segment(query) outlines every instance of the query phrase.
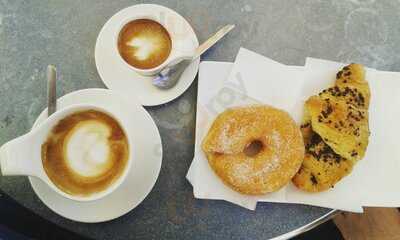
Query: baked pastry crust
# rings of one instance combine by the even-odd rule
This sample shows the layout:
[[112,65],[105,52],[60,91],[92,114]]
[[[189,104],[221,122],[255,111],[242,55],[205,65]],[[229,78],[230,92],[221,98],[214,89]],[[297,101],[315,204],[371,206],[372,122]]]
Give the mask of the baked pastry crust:
[[[269,106],[261,105],[252,105],[254,106],[240,107],[228,109],[219,115],[213,123],[202,143],[202,148],[206,155],[209,163],[214,172],[221,178],[223,182],[236,191],[244,194],[257,195],[276,191],[288,183],[298,170],[304,158],[304,144],[300,130],[289,114],[283,111]],[[261,147],[256,155],[250,155],[245,151],[253,143],[258,143]]]
[[318,192],[326,190],[332,187],[345,176],[350,173],[354,164],[336,153],[325,143],[319,135],[312,130],[310,122],[301,125],[301,129],[304,139],[306,151],[303,163],[299,171],[292,180],[295,185],[301,189],[311,192]]
[[313,96],[308,99],[305,104],[305,111],[302,128],[301,127],[306,147],[306,152],[304,161],[299,171],[293,179],[293,183],[298,187],[306,191],[315,192],[323,191],[333,186],[345,176],[349,174],[356,162],[364,157],[366,149],[368,145],[369,132],[368,121],[368,110],[370,99],[370,92],[368,84],[365,79],[365,74],[363,66],[358,64],[351,64],[342,69],[337,75],[335,86],[324,90],[317,96]]

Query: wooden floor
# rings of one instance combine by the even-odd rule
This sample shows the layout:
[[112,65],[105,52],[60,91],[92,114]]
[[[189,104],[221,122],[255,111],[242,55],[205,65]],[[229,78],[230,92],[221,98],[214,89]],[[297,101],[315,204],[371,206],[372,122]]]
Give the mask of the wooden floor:
[[398,209],[392,208],[365,208],[363,214],[346,213],[342,213],[335,217],[334,220],[335,223],[340,230],[345,240],[400,240],[400,213]]

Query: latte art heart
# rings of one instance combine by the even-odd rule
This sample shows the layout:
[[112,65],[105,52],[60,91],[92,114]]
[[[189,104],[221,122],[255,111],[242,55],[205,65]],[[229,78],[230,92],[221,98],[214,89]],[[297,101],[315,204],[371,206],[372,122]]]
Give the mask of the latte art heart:
[[128,162],[129,154],[128,140],[123,130],[117,121],[110,116],[102,112],[94,110],[89,110],[71,114],[58,122],[49,135],[46,141],[42,146],[42,160],[43,166],[50,180],[61,190],[69,194],[85,196],[105,190],[110,186],[123,174]]
[[151,36],[140,36],[134,37],[125,43],[126,45],[131,47],[135,49],[132,53],[133,57],[140,61],[144,61],[148,59],[151,55],[157,54],[157,52],[161,50],[162,42],[164,41],[157,36],[153,36],[149,35]]
[[129,64],[134,67],[141,69],[148,69],[156,67],[164,62],[170,54],[172,47],[172,42],[168,31],[158,22],[148,19],[137,19],[128,23],[124,26],[119,34],[118,41],[118,50],[122,58]]
[[110,144],[108,139],[111,134],[111,129],[106,124],[91,120],[89,121],[85,121],[76,125],[66,137],[65,140],[66,144],[65,155],[67,165],[69,166],[71,170],[80,175],[87,177],[93,177],[101,175],[112,167],[112,160],[110,154]]

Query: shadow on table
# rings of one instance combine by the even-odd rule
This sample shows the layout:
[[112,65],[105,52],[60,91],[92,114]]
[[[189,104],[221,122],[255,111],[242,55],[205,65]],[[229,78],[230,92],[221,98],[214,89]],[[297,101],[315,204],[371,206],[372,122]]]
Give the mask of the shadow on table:
[[333,222],[334,221],[330,220],[311,230],[294,238],[291,239],[294,240],[311,240],[315,239],[332,240],[344,240],[339,230]]
[[[0,191],[0,240],[19,240],[36,239],[51,240],[55,239],[60,240],[89,240],[88,238],[84,238],[72,232],[53,224],[28,210]],[[343,239],[338,229],[332,221],[328,221],[320,226],[300,236],[293,238],[293,240],[308,240],[313,239],[336,240],[343,240]]]
[[0,191],[0,240],[11,240],[42,239],[54,239],[61,240],[65,239],[72,240],[87,240],[87,238],[83,238],[76,234],[60,227],[31,212]]

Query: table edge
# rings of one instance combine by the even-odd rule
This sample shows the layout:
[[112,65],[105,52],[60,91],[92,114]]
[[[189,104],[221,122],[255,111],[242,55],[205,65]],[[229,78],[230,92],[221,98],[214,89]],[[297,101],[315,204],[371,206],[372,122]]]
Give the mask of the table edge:
[[320,225],[331,219],[341,212],[339,211],[341,210],[333,209],[332,210],[320,217],[307,224],[300,227],[296,229],[282,235],[271,238],[270,240],[286,240],[294,237],[311,230]]

